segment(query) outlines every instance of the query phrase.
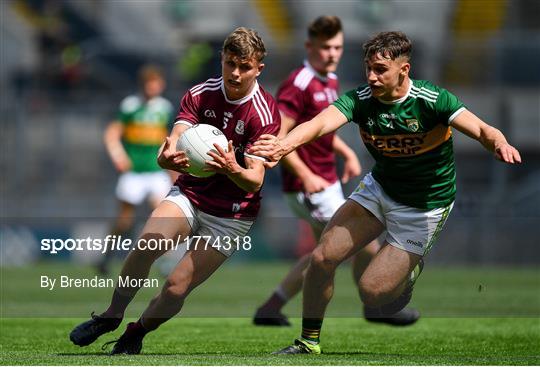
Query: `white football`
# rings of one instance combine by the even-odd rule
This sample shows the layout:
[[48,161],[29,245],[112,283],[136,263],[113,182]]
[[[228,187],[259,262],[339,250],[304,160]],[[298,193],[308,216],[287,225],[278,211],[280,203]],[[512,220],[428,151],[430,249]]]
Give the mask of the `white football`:
[[212,172],[203,171],[206,160],[212,160],[213,158],[207,154],[210,151],[217,152],[213,144],[215,143],[221,147],[226,151],[228,150],[228,141],[224,134],[217,127],[207,124],[197,124],[186,130],[178,139],[176,149],[185,151],[189,161],[190,167],[186,169],[189,174],[196,177],[209,177],[216,173]]

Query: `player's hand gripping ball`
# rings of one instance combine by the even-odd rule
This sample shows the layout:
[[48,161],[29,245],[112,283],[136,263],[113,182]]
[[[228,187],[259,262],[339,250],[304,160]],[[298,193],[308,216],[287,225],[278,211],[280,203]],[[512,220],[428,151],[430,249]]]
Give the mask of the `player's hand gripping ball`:
[[191,175],[197,177],[208,177],[214,175],[216,172],[204,171],[205,166],[205,161],[214,159],[207,154],[210,151],[218,153],[213,144],[215,143],[221,147],[226,151],[228,150],[228,142],[223,132],[214,126],[206,124],[197,124],[185,131],[178,140],[176,149],[185,151],[189,161],[190,166],[184,170]]

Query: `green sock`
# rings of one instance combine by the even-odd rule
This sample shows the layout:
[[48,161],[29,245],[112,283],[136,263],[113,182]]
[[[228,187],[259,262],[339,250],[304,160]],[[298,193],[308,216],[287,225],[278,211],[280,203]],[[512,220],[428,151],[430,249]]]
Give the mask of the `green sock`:
[[320,341],[320,334],[322,326],[323,319],[302,318],[302,331],[301,338],[306,341],[312,344],[318,344]]

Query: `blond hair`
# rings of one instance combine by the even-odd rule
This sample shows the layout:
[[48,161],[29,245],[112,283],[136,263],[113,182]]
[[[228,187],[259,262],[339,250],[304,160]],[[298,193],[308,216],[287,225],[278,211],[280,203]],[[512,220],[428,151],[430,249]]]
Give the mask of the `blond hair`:
[[262,39],[255,30],[243,27],[239,27],[232,32],[225,40],[222,48],[222,52],[229,52],[243,60],[254,58],[259,62],[263,60],[267,53]]

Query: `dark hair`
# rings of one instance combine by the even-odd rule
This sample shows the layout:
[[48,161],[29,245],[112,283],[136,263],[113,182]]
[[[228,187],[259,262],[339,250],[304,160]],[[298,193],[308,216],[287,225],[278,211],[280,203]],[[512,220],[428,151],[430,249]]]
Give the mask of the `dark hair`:
[[313,39],[318,38],[329,39],[333,37],[342,31],[342,24],[340,18],[335,16],[324,15],[326,16],[321,16],[316,19],[309,25],[308,30],[308,38]]
[[393,60],[400,57],[406,57],[409,61],[412,51],[412,44],[409,38],[404,33],[397,31],[390,32],[380,32],[369,40],[363,45],[365,59],[369,59],[374,55],[379,54],[385,58]]
[[243,60],[254,58],[259,62],[263,60],[267,53],[262,39],[256,31],[252,29],[241,27],[239,27],[232,32],[225,40],[222,49],[223,52],[229,51]]

